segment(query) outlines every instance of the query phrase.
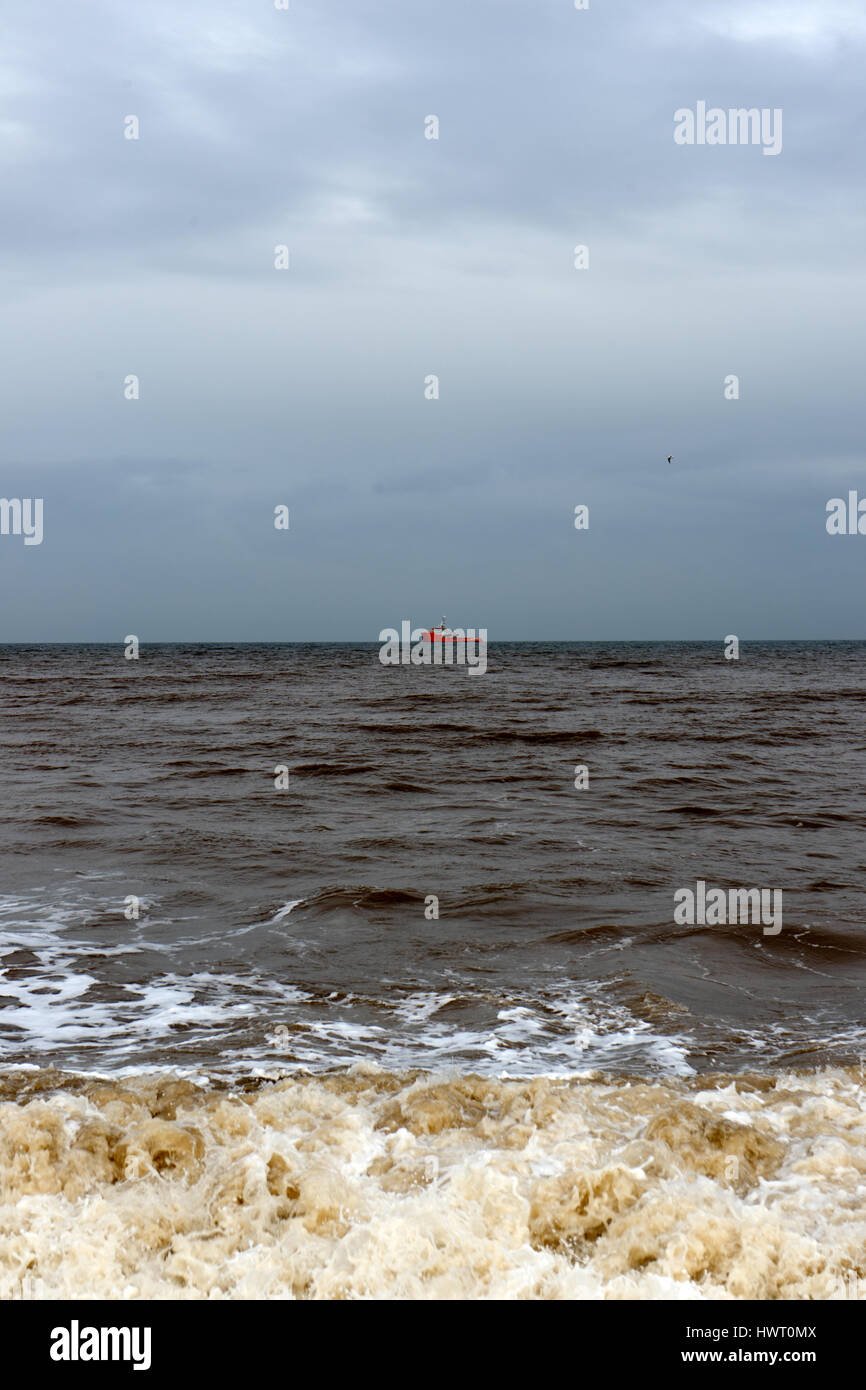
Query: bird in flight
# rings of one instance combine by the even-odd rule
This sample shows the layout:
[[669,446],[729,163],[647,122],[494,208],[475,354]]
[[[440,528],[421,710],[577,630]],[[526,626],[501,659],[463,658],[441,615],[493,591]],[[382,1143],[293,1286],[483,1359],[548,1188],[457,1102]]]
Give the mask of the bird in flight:
[[669,464],[672,460],[672,457],[674,456],[669,456],[667,457],[667,461]]

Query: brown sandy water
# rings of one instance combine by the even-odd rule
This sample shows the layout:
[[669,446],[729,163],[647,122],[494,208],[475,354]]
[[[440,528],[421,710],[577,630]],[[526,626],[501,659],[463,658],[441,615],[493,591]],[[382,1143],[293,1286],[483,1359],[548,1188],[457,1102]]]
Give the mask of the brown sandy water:
[[658,1080],[540,1077],[512,1082],[468,1074],[445,1077],[389,1073],[361,1064],[340,1074],[259,1081],[236,1089],[166,1076],[105,1080],[31,1072],[7,1073],[0,1108],[0,1296],[130,1298],[680,1298],[834,1299],[866,1296],[866,1113],[860,1069]]
[[[865,643],[749,644],[738,663],[724,662],[720,644],[496,644],[491,640],[487,673],[381,667],[374,647],[143,647],[140,662],[124,662],[119,647],[0,648],[0,851],[0,1297],[847,1298],[866,1286],[866,1125],[862,1066],[866,777]],[[677,925],[674,892],[699,880],[783,891],[784,929],[772,938],[751,924]],[[589,790],[574,789],[575,764],[590,767]],[[274,767],[290,767],[289,789],[275,791]],[[427,895],[438,896],[439,918],[424,917]]]
[[[470,680],[464,669],[382,667],[375,645],[143,647],[140,661],[124,661],[121,647],[0,648],[0,1063],[115,1072],[136,1065],[243,1077],[277,1065],[329,1070],[368,1060],[388,1070],[453,1067],[496,1075],[587,1070],[666,1075],[859,1063],[862,1054],[866,902],[866,643],[748,643],[739,662],[724,661],[721,643],[500,644],[490,643],[487,674]],[[681,925],[674,920],[674,894],[700,880],[729,889],[754,887],[783,894],[784,930],[770,937],[753,924]],[[574,788],[576,764],[589,768],[589,789]],[[276,766],[290,768],[288,789],[274,789]],[[429,896],[438,899],[438,918],[424,916]]]

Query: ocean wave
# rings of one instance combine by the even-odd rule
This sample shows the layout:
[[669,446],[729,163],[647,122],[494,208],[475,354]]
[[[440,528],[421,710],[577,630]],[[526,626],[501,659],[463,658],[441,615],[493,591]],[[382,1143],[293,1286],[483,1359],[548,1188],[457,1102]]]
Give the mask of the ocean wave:
[[860,1196],[866,1176],[866,1112],[862,1069],[649,1081],[549,1075],[521,1081],[464,1074],[392,1073],[367,1065],[321,1077],[248,1078],[233,1087],[168,1074],[86,1078],[28,1069],[0,1075],[0,1297],[371,1299],[839,1299],[866,1285],[866,1216]]

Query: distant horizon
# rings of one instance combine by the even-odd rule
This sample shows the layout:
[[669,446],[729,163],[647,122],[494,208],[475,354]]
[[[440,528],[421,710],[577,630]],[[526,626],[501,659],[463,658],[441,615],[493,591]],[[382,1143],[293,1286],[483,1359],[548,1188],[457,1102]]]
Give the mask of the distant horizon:
[[[205,638],[165,639],[157,638],[139,639],[139,650],[151,647],[226,646],[274,647],[295,646],[366,646],[377,648],[382,644],[377,639],[361,638],[305,639],[301,638],[219,639]],[[725,636],[696,638],[657,637],[635,638],[488,638],[488,645],[716,645],[724,645]],[[69,639],[35,640],[0,642],[0,650],[27,647],[124,647],[123,639]],[[866,643],[866,636],[832,637],[797,637],[779,638],[757,637],[737,635],[740,644],[771,645],[790,645],[838,643]]]

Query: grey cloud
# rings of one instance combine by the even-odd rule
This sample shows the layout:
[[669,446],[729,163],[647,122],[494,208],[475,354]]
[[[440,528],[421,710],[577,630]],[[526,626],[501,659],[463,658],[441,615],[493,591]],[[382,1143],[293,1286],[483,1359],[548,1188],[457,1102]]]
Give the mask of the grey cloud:
[[[837,5],[787,6],[773,31],[770,6],[627,2],[576,12],[567,0],[443,0],[429,7],[398,0],[294,0],[288,13],[221,0],[124,6],[55,7],[49,26],[23,6],[10,15],[4,123],[4,320],[10,350],[0,385],[4,496],[46,496],[46,541],[24,553],[15,537],[0,537],[5,640],[91,638],[145,628],[155,637],[361,638],[404,616],[486,626],[501,636],[710,636],[722,628],[758,636],[859,635],[858,538],[829,539],[822,525],[825,499],[866,482],[861,460],[863,154],[858,132],[864,27]],[[697,102],[784,108],[784,150],[777,159],[752,148],[680,148],[673,143],[673,110]],[[292,531],[277,535],[269,520],[278,501],[292,507]],[[591,531],[577,536],[570,519],[578,501],[592,505]],[[721,385],[728,372],[741,376],[741,400],[725,402]],[[291,246],[291,271],[273,270],[273,246]],[[122,139],[124,115],[140,116],[141,140]],[[141,376],[141,400],[122,399],[126,374]],[[572,268],[575,243],[590,245],[590,270]],[[440,141],[423,139],[423,118],[440,116]],[[439,375],[440,400],[424,401],[424,378]]]

